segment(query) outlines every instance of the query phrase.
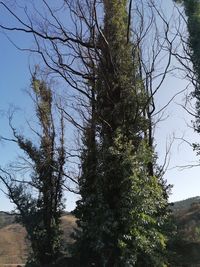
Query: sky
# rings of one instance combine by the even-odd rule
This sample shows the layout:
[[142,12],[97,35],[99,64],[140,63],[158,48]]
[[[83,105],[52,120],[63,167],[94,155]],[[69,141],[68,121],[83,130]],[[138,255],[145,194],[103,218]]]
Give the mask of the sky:
[[[157,125],[155,135],[156,150],[158,154],[159,163],[162,164],[164,160],[166,149],[175,135],[176,139],[173,143],[169,154],[170,158],[170,162],[167,170],[164,176],[168,183],[173,185],[169,200],[173,202],[191,197],[200,195],[200,167],[190,168],[179,168],[176,166],[182,166],[200,161],[189,145],[181,142],[179,138],[183,136],[192,143],[200,141],[200,137],[186,124],[191,124],[192,119],[179,104],[184,104],[184,96],[183,94],[176,97],[172,103],[167,107],[165,114],[166,119]],[[24,90],[30,87],[30,76],[29,67],[33,62],[37,61],[33,56],[26,52],[22,52],[17,49],[13,45],[3,33],[0,33],[0,58],[1,62],[0,67],[0,135],[8,137],[13,137],[9,128],[7,114],[8,110],[14,107],[20,107],[14,120],[17,126],[22,132],[27,133],[27,128],[25,123],[25,119],[30,119],[33,115],[33,110],[31,100]],[[155,98],[156,105],[158,109],[164,106],[175,94],[183,89],[187,86],[188,82],[179,75],[178,79],[177,77],[169,76]],[[0,166],[3,167],[17,157],[18,153],[16,146],[6,142],[0,142]],[[15,34],[11,36],[14,41],[20,45],[29,46],[33,45],[31,39],[24,35],[19,34]],[[13,210],[13,206],[1,191],[0,194],[0,210]],[[73,194],[66,194],[66,210],[74,210],[76,198]],[[0,19],[2,21],[10,22],[6,16]],[[166,1],[166,9],[170,10],[169,1]]]

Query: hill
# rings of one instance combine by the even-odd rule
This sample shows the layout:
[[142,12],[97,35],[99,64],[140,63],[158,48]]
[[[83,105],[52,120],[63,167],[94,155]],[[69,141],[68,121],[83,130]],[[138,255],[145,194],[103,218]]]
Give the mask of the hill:
[[[200,267],[200,197],[191,198],[181,201],[175,202],[172,208],[172,215],[176,228],[177,234],[174,239],[170,241],[169,247],[171,251],[171,263],[170,267]],[[20,264],[25,263],[27,258],[29,245],[26,236],[26,231],[21,225],[14,223],[14,216],[8,213],[0,212],[0,267],[16,267],[11,264]],[[71,213],[64,213],[62,217],[62,227],[64,235],[64,243],[68,244],[73,242],[70,236],[76,226],[76,219]]]
[[1,211],[0,212],[0,230],[3,226],[4,227],[13,223],[14,223],[15,218],[12,214]]
[[[18,264],[22,264],[26,262],[27,257],[28,253],[29,244],[26,238],[26,231],[21,225],[14,223],[15,219],[13,215],[3,212],[0,212],[0,267],[14,267]],[[69,213],[62,216],[62,229],[64,233],[64,242],[69,244],[73,241],[70,236],[73,230],[76,225],[76,220],[74,216]]]
[[174,254],[173,259],[173,267],[200,267],[200,252],[199,254],[200,248],[200,197],[191,198],[181,201],[175,202],[172,207],[173,215],[173,219],[176,226],[177,234],[175,238],[171,243],[171,250]]
[[175,213],[190,209],[191,205],[196,203],[200,203],[200,196],[195,196],[197,197],[194,197],[183,200],[175,202],[172,205],[172,209],[174,213],[175,211]]
[[10,224],[0,229],[0,267],[3,267],[5,263],[6,264],[11,264],[18,263],[16,264],[24,263],[26,260],[27,255],[28,251],[28,246],[25,236],[26,238],[26,233],[23,227],[22,227],[18,224]]

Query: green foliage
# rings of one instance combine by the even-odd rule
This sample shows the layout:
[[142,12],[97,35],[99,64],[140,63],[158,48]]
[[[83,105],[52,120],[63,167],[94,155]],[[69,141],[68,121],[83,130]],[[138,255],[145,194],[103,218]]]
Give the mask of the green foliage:
[[[93,263],[98,266],[164,266],[164,252],[167,240],[163,227],[167,218],[167,199],[166,188],[162,180],[155,174],[151,174],[149,170],[149,164],[155,165],[155,154],[146,137],[148,133],[149,122],[145,114],[148,103],[148,98],[138,70],[138,64],[137,59],[133,52],[134,45],[127,41],[128,15],[126,9],[127,1],[105,0],[104,5],[105,16],[104,21],[103,35],[99,36],[99,44],[101,48],[99,54],[99,59],[94,69],[96,80],[95,86],[91,87],[95,93],[95,98],[92,103],[95,107],[90,121],[87,125],[83,142],[82,163],[82,175],[80,179],[80,191],[82,199],[78,201],[75,213],[78,219],[78,226],[80,227],[75,236],[77,240],[76,247],[76,252],[84,266],[89,266]],[[90,137],[93,132],[93,138]]]
[[[200,4],[199,0],[184,0],[180,2],[183,4],[187,18],[187,25],[189,36],[188,40],[189,42],[189,52],[193,65],[195,77],[196,78],[195,85],[195,89],[192,95],[196,100],[196,112],[195,116],[196,122],[194,126],[194,128],[199,134],[200,132],[200,85],[199,87],[200,81],[200,38],[199,40],[200,32]],[[194,150],[196,150],[198,155],[199,148],[197,144],[194,144]]]

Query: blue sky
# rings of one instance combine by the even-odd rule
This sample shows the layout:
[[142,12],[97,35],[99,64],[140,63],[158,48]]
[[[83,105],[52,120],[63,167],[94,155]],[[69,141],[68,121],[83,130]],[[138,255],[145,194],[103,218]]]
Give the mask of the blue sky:
[[[0,34],[1,41],[0,44],[0,57],[1,61],[0,70],[0,110],[7,111],[11,105],[18,106],[22,109],[18,114],[15,121],[19,128],[23,131],[26,129],[23,117],[30,118],[32,112],[30,97],[23,91],[29,87],[30,81],[29,65],[33,61],[33,57],[29,54],[25,52],[21,52],[15,48],[3,34]],[[173,184],[172,194],[170,196],[170,201],[175,201],[198,195],[200,195],[200,171],[199,167],[181,170],[175,166],[182,165],[186,165],[194,161],[199,161],[195,154],[189,146],[185,144],[180,144],[180,140],[176,140],[173,144],[170,154],[170,165],[164,177],[168,183]],[[158,153],[159,163],[162,164],[165,155],[166,147],[173,135],[180,137],[184,134],[184,138],[194,142],[200,140],[199,136],[194,134],[193,130],[187,127],[187,123],[190,123],[192,118],[188,115],[183,110],[177,103],[183,103],[183,95],[176,97],[173,103],[170,104],[165,113],[168,118],[164,121],[159,123],[156,130],[155,140],[157,145],[156,149]],[[162,88],[156,96],[156,103],[159,108],[165,105],[172,96],[177,92],[185,88],[188,82],[184,79],[169,77],[165,82]],[[0,143],[0,167],[4,165],[16,158],[18,151],[15,146],[5,143]],[[0,135],[11,136],[6,116],[0,116]],[[15,34],[11,37],[18,43],[32,46],[31,39],[24,35]],[[13,206],[5,196],[0,191],[0,210],[10,210]],[[67,194],[67,209],[70,210],[74,208],[75,202],[75,197],[71,194]],[[8,20],[5,16],[4,21]],[[168,3],[166,7],[169,8]]]

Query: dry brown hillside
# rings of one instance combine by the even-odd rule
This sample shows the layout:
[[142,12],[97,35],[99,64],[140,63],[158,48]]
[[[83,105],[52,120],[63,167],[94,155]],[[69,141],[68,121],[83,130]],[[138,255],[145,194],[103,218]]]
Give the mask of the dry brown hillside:
[[0,229],[0,267],[6,266],[4,264],[24,263],[27,255],[27,246],[25,238],[26,234],[26,233],[23,227],[22,227],[18,224],[12,224],[7,226]]
[[[16,267],[18,263],[20,265],[26,262],[26,260],[28,253],[28,243],[26,239],[26,231],[21,225],[13,223],[8,225],[1,228],[0,231],[0,267]],[[76,224],[75,219],[75,217],[70,214],[62,217],[62,228],[64,233],[64,237],[65,241],[69,242],[73,242],[70,236]]]

